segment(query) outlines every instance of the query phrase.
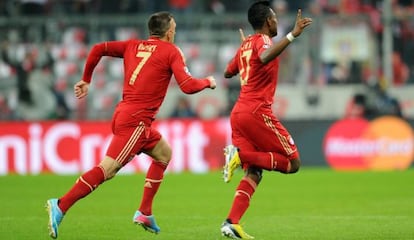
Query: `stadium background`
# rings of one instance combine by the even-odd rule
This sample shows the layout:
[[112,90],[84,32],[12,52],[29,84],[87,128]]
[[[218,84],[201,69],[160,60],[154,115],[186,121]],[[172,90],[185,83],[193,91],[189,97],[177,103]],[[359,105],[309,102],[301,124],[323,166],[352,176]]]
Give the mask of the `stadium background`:
[[[150,12],[168,10],[174,13],[178,24],[175,44],[183,49],[191,74],[199,77],[213,74],[219,85],[216,90],[186,97],[172,81],[166,100],[159,112],[157,124],[178,153],[173,156],[171,171],[187,171],[202,172],[221,168],[222,147],[229,142],[229,128],[227,118],[232,105],[238,94],[239,83],[237,78],[224,79],[222,74],[227,61],[232,57],[240,42],[237,28],[243,28],[246,34],[252,33],[244,14],[252,1],[245,0],[235,1],[102,1],[1,1],[0,34],[2,57],[0,61],[0,171],[2,175],[11,173],[36,174],[41,172],[74,173],[85,170],[99,160],[105,148],[112,111],[120,97],[122,77],[122,60],[103,58],[94,73],[91,93],[85,101],[78,101],[73,97],[72,86],[80,77],[85,59],[91,45],[100,41],[147,37],[146,22]],[[325,136],[332,125],[339,120],[361,117],[370,120],[386,115],[394,115],[414,126],[414,4],[410,1],[332,1],[313,0],[291,1],[274,0],[272,4],[279,18],[279,38],[284,36],[292,26],[297,8],[303,8],[303,14],[314,19],[312,26],[285,51],[281,58],[281,66],[274,110],[290,131],[299,147],[305,166],[327,166],[323,145]],[[23,60],[27,54],[33,55],[36,64],[43,67],[28,70],[27,83],[33,97],[30,103],[18,97],[18,69],[6,61],[4,55],[17,65],[23,66]],[[175,115],[174,110],[182,100],[190,109],[190,115]],[[125,171],[130,172],[145,170],[147,158],[142,166],[137,163]],[[61,139],[50,140],[57,128],[64,135]],[[92,126],[98,126],[95,132],[91,131]],[[412,158],[412,145],[408,154]],[[85,148],[79,142],[91,147]]]

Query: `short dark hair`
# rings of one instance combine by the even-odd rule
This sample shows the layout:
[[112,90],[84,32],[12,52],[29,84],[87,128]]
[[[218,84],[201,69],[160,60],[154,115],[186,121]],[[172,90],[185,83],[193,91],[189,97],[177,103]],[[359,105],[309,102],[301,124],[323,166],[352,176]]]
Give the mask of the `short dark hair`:
[[248,20],[254,30],[257,30],[263,27],[264,22],[265,22],[267,17],[269,17],[271,13],[270,10],[270,2],[268,1],[258,1],[254,3],[253,3],[248,10]]
[[162,12],[158,12],[151,15],[148,21],[148,24],[149,34],[161,37],[164,37],[166,33],[170,27],[170,23],[173,18],[173,15],[168,12],[164,11]]

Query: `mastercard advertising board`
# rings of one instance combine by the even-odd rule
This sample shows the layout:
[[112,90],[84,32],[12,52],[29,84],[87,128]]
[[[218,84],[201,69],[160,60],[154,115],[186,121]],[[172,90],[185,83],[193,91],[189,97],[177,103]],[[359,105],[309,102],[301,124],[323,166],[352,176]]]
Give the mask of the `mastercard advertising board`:
[[402,170],[410,167],[414,157],[414,139],[412,127],[404,120],[400,118],[392,116],[384,116],[370,120],[361,118],[349,119],[344,119],[336,122],[328,129],[323,142],[323,152],[328,163],[333,169],[340,170]]

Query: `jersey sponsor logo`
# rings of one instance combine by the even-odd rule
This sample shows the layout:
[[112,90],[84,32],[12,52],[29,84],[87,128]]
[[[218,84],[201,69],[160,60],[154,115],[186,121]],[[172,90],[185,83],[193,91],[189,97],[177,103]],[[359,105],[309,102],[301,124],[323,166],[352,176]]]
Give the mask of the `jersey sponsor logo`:
[[338,121],[331,126],[325,136],[323,147],[326,160],[331,167],[338,170],[392,170],[397,169],[399,170],[408,168],[412,163],[414,155],[414,140],[413,131],[410,125],[402,119],[391,116],[384,116],[370,121],[363,119],[346,119]]
[[187,66],[186,67],[185,65],[184,70],[187,74],[191,76],[191,74]]
[[290,135],[288,141],[290,145],[295,145],[295,143],[292,137]]

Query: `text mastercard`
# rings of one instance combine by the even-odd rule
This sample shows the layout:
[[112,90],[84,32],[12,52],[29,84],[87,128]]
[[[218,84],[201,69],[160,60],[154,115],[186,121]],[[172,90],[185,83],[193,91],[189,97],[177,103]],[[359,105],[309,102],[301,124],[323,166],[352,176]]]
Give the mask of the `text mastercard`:
[[323,144],[323,151],[328,164],[333,168],[339,170],[400,170],[408,168],[412,163],[414,156],[414,148],[413,129],[407,122],[400,118],[392,116],[383,116],[370,121],[362,118],[354,119],[345,119],[335,122],[328,130],[325,136]]

